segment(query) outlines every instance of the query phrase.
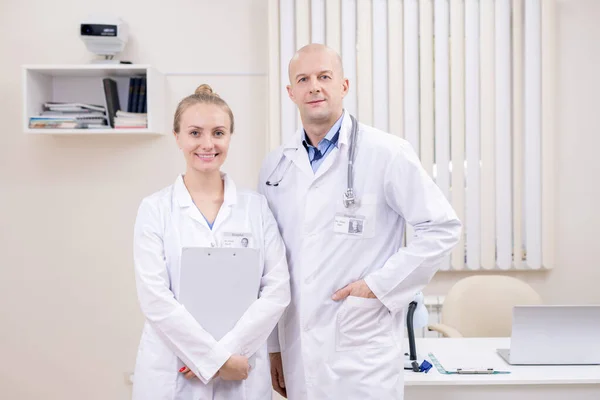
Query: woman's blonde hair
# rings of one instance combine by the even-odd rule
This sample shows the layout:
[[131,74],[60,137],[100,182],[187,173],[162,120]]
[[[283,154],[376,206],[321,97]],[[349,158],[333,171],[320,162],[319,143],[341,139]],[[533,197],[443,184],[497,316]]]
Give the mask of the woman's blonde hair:
[[196,89],[194,94],[188,96],[181,100],[177,107],[174,117],[174,121],[173,128],[174,132],[179,133],[180,127],[180,120],[183,113],[191,106],[198,104],[214,104],[221,107],[229,115],[230,121],[230,132],[234,133],[234,116],[228,104],[216,93],[213,90],[208,84],[202,84]]

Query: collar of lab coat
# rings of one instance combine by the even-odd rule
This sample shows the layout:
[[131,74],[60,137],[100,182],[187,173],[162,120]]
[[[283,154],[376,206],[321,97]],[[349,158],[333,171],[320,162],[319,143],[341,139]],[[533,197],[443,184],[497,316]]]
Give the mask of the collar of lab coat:
[[[345,108],[343,111],[342,120],[338,142],[338,146],[340,149],[347,146],[349,142],[349,138],[351,131],[352,126],[352,122],[350,117]],[[287,142],[284,145],[284,151],[290,149],[297,149],[302,147],[302,141],[304,138],[304,128],[300,127],[293,136],[289,138]]]
[[[174,186],[174,195],[180,207],[190,207],[195,205],[188,190],[183,181],[183,173],[177,177]],[[221,172],[221,177],[224,182],[224,199],[223,206],[231,206],[237,203],[237,189],[232,179],[225,173]]]

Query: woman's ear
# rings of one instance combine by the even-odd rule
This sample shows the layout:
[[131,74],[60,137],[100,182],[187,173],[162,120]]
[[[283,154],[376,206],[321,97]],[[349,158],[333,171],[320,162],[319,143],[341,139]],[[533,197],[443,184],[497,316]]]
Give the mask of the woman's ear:
[[181,151],[181,145],[179,143],[179,137],[177,132],[173,131],[173,134],[175,138],[177,145]]

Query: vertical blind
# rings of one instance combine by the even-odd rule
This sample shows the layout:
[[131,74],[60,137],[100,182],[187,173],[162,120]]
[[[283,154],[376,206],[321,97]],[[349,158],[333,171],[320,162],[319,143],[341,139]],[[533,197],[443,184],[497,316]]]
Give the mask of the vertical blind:
[[[278,145],[301,125],[296,107],[287,96],[288,62],[297,49],[309,43],[324,43],[340,53],[351,88],[343,106],[362,122],[406,139],[420,156],[422,164],[452,204],[464,225],[462,240],[442,266],[442,270],[500,270],[553,268],[553,129],[555,0],[269,0],[269,148]],[[407,227],[407,243],[413,230]]]

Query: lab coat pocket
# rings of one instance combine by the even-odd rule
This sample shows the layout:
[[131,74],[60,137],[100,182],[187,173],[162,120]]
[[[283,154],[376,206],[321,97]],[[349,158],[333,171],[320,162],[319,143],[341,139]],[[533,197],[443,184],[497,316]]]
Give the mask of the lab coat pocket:
[[336,347],[337,351],[342,351],[363,348],[379,348],[393,345],[392,320],[389,310],[383,305],[379,299],[359,298],[360,297],[349,296],[341,307],[338,313],[337,318]]

